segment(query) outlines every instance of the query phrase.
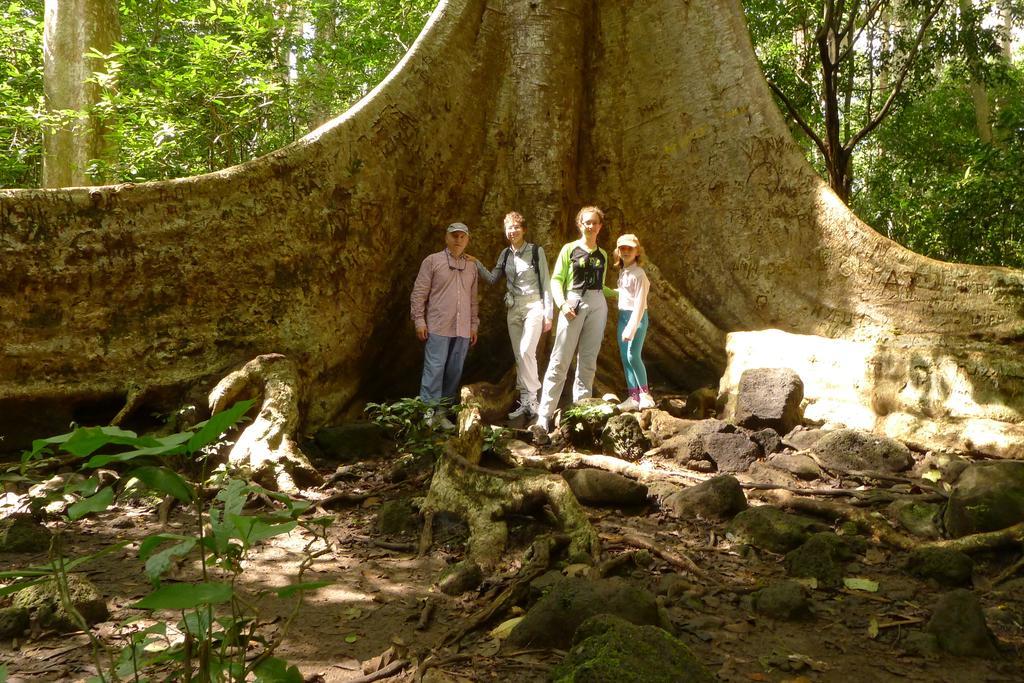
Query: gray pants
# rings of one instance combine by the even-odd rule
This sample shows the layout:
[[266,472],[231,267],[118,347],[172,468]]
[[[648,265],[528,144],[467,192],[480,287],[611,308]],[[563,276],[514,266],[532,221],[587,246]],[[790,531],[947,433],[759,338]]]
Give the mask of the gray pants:
[[536,351],[544,327],[544,305],[542,300],[536,297],[530,299],[523,297],[516,297],[514,304],[507,310],[507,322],[510,339],[517,366],[517,384],[523,404],[535,402],[541,385],[538,375]]
[[539,418],[538,422],[547,425],[558,405],[574,352],[576,356],[576,372],[573,387],[573,398],[574,402],[591,396],[600,348],[607,319],[607,303],[601,290],[586,291],[576,317],[570,321],[560,313],[558,317],[554,345],[541,390],[541,397],[538,412]]

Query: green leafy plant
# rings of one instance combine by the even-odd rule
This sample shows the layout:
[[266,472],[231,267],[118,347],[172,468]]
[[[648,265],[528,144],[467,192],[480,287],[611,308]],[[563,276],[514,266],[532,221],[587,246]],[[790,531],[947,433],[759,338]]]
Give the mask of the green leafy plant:
[[[22,471],[31,474],[40,462],[74,462],[87,474],[101,467],[128,467],[121,480],[133,482],[134,487],[172,497],[192,510],[195,532],[191,534],[152,534],[142,541],[138,552],[154,590],[131,606],[147,611],[172,611],[178,615],[174,628],[182,637],[172,637],[164,620],[140,629],[131,622],[124,624],[126,645],[117,656],[93,637],[99,681],[140,680],[144,671],[170,669],[170,679],[210,681],[303,681],[298,669],[274,656],[301,604],[303,592],[329,582],[304,582],[304,575],[316,558],[329,551],[326,529],[333,518],[302,519],[310,504],[230,476],[221,490],[208,503],[198,488],[165,464],[168,457],[198,458],[204,473],[215,442],[252,407],[253,401],[243,401],[186,431],[163,437],[140,436],[116,427],[83,427],[63,435],[35,441],[20,463]],[[279,598],[295,601],[284,628],[269,640],[258,631],[258,611],[239,586],[248,559],[258,543],[301,527],[310,534],[294,584],[271,591]],[[15,582],[0,589],[1,596],[44,581],[56,581],[65,609],[88,634],[88,626],[71,604],[67,591],[67,575],[80,565],[128,543],[116,543],[93,555],[67,559],[62,548],[62,525],[54,537],[48,565],[0,572],[0,579]],[[65,509],[64,525],[107,509],[121,492],[92,475],[51,493],[49,497],[74,495],[79,498]],[[172,567],[193,556],[198,562],[197,578],[190,583],[167,582],[163,579]],[[274,510],[265,514],[246,513],[245,506],[254,495],[273,502]]]
[[436,458],[441,452],[442,441],[431,422],[435,412],[446,408],[447,403],[443,401],[425,401],[417,397],[400,399],[389,403],[368,403],[365,411],[372,421],[384,428],[393,439],[400,450],[417,456]]

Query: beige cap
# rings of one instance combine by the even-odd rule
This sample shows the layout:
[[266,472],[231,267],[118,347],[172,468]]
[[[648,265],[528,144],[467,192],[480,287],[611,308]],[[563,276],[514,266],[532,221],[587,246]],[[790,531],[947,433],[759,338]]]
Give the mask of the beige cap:
[[639,248],[640,244],[638,238],[633,234],[624,234],[619,236],[616,243],[616,247],[627,246],[635,248]]

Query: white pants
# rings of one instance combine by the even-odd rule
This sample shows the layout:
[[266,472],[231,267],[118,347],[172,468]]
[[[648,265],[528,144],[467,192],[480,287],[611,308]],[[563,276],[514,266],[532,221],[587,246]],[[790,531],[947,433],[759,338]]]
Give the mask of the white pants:
[[516,297],[515,303],[507,309],[507,322],[509,335],[517,369],[517,384],[522,402],[531,404],[536,401],[541,385],[538,373],[536,353],[544,323],[544,305],[542,299],[536,298]]
[[570,321],[559,313],[554,344],[541,391],[541,397],[538,412],[539,420],[548,423],[558,405],[573,356],[576,353],[576,372],[573,387],[573,398],[574,402],[591,396],[600,348],[607,319],[607,305],[603,292],[599,290],[586,291],[576,317]]

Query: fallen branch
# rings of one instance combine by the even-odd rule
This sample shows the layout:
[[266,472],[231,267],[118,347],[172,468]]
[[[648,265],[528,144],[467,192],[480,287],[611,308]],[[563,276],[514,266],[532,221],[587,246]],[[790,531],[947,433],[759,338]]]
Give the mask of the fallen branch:
[[678,554],[661,547],[651,541],[635,535],[622,535],[600,534],[601,539],[610,543],[630,545],[648,550],[678,568],[688,572],[705,581],[717,584],[708,574],[698,567],[694,561],[684,554]]
[[350,679],[349,683],[372,683],[392,676],[401,671],[409,665],[409,660],[398,660],[374,672],[354,679]]

